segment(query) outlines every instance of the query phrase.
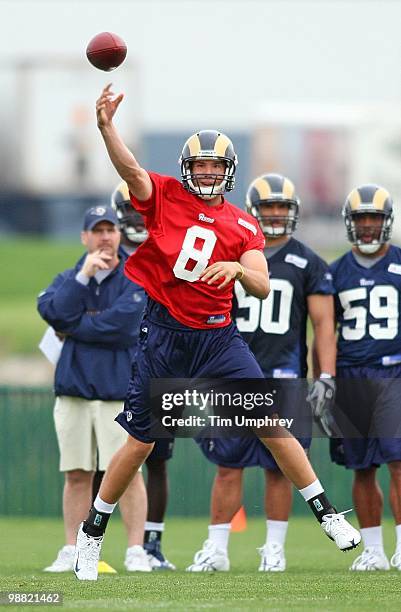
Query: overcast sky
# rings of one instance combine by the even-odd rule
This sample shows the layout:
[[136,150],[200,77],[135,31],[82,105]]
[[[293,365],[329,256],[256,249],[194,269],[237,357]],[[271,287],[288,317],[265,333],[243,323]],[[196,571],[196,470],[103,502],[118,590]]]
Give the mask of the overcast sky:
[[126,40],[130,59],[135,60],[140,68],[140,98],[144,129],[181,129],[198,124],[247,129],[263,101],[352,102],[401,102],[401,39],[400,35],[401,3],[396,0],[303,1],[239,0],[175,0],[115,1],[103,0],[0,1],[1,15],[1,56],[3,65],[25,56],[40,58],[60,54],[83,58],[87,41],[99,31],[114,31]]

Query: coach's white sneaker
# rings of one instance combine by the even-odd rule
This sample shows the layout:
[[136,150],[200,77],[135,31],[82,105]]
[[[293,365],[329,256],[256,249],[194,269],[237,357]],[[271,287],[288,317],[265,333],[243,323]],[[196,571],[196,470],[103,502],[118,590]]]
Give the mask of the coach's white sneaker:
[[55,573],[72,571],[74,563],[74,555],[75,549],[74,545],[65,545],[58,553],[56,560],[49,566],[42,571],[49,572],[53,572]]
[[350,511],[350,510],[339,513],[328,514],[323,516],[321,526],[328,537],[334,541],[340,550],[345,551],[352,549],[359,545],[361,538],[359,531],[357,530],[345,519],[344,514]]
[[228,571],[230,566],[229,560],[227,554],[224,550],[218,549],[212,541],[206,540],[203,545],[203,548],[195,554],[193,563],[185,571],[192,572],[203,572],[224,571]]
[[265,544],[264,546],[257,549],[261,556],[261,562],[259,567],[259,571],[270,572],[280,572],[284,571],[286,567],[286,563],[283,546],[281,544],[272,542],[273,543]]
[[401,571],[401,548],[400,550],[396,550],[396,551],[392,557],[390,562],[392,567],[396,568],[397,570]]
[[135,545],[127,548],[126,555],[124,564],[128,572],[151,572],[152,570],[146,552],[142,546],[138,545]]
[[388,570],[390,569],[390,565],[388,560],[382,549],[380,549],[373,547],[366,547],[361,554],[355,559],[350,568],[351,571],[365,571]]
[[73,568],[76,576],[80,580],[91,580],[96,581],[98,577],[98,564],[103,540],[103,536],[97,537],[90,536],[82,531],[83,522],[81,524],[77,536]]

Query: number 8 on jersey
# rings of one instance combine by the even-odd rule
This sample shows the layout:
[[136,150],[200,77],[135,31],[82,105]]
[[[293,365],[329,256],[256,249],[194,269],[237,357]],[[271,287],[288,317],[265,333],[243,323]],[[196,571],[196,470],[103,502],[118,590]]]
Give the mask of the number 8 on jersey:
[[[193,282],[197,281],[207,266],[211,257],[217,238],[214,232],[209,229],[195,225],[189,228],[186,233],[181,250],[174,266],[173,271],[176,277],[185,280],[189,282]],[[196,265],[190,270],[186,268],[190,260],[196,261]],[[203,240],[203,244],[201,248],[196,248],[195,246],[197,239]]]

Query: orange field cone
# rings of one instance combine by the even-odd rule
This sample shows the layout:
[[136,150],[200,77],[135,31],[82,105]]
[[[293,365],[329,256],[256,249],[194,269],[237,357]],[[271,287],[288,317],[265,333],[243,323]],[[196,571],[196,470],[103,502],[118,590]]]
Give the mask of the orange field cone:
[[247,519],[245,510],[244,506],[241,506],[240,508],[234,516],[231,522],[231,531],[236,532],[240,532],[244,531],[247,527]]

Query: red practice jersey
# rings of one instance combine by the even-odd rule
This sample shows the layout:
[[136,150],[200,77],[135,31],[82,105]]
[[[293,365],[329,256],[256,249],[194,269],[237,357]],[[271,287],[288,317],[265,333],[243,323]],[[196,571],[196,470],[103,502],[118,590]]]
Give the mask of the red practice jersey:
[[130,279],[143,287],[151,298],[165,306],[173,317],[188,327],[203,329],[227,326],[230,321],[234,280],[221,290],[217,288],[224,278],[212,285],[199,279],[206,267],[218,261],[238,261],[244,252],[255,249],[263,251],[265,240],[256,219],[222,198],[222,203],[216,206],[210,206],[200,198],[186,191],[180,182],[175,178],[149,173],[153,186],[152,196],[147,201],[140,201],[130,194],[133,207],[144,216],[146,226],[149,232],[149,237],[126,262],[125,273]]

